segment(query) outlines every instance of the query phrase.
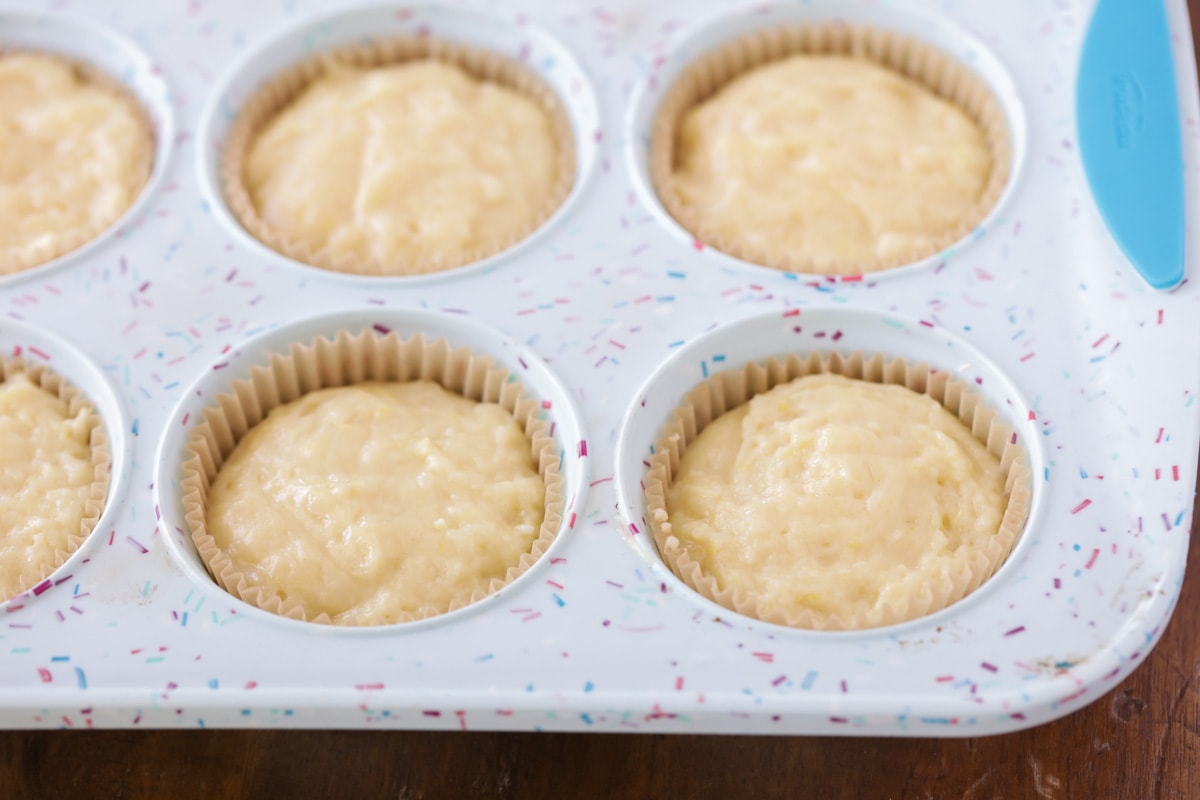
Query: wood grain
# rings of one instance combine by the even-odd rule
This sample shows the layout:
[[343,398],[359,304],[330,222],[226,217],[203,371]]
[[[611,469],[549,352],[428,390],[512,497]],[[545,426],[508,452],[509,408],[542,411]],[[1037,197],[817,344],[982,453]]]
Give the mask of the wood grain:
[[[927,740],[681,736],[646,735],[221,731],[11,732],[0,734],[0,798],[96,797],[119,798],[333,797],[452,798],[670,797],[858,797],[902,800],[1024,798],[1055,800],[1070,798],[1200,798],[1200,543],[1196,531],[1197,508],[1193,520],[1186,578],[1174,618],[1145,663],[1111,693],[1065,719],[1025,732],[981,739]],[[1193,28],[1199,39],[1200,0],[1189,0]]]

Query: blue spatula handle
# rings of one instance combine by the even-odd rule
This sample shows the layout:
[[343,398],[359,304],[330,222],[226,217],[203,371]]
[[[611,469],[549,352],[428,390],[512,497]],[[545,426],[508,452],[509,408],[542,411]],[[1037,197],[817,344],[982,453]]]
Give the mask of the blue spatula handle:
[[1170,37],[1163,0],[1099,0],[1083,47],[1076,94],[1078,138],[1085,171],[1099,209],[1116,242],[1150,285],[1160,289],[1173,287],[1183,279],[1185,226],[1180,124]]

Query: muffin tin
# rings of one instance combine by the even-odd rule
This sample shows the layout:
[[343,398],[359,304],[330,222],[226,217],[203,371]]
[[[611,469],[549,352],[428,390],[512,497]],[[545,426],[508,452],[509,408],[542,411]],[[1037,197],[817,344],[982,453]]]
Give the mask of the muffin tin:
[[[497,16],[475,0],[441,6],[193,3],[184,10],[105,0],[64,16],[37,2],[0,13],[0,43],[51,47],[90,60],[130,84],[156,120],[160,146],[151,185],[125,221],[84,250],[0,282],[0,347],[34,344],[99,406],[114,440],[114,479],[105,516],[80,553],[39,593],[8,603],[0,615],[0,725],[7,727],[374,727],[970,736],[1019,729],[1066,714],[1107,692],[1139,664],[1165,627],[1182,581],[1196,474],[1200,343],[1193,281],[1167,294],[1151,291],[1123,259],[1098,217],[1075,152],[1071,92],[1090,2],[989,4],[847,2],[740,6],[622,2],[570,5],[524,0]],[[439,333],[527,369],[554,409],[570,493],[567,528],[535,569],[477,606],[425,622],[350,631],[288,620],[248,608],[211,582],[181,532],[174,458],[191,414],[271,345],[363,324]],[[664,568],[639,525],[641,462],[671,396],[714,370],[789,349],[797,326],[801,346],[826,352],[865,348],[921,359],[969,376],[1029,442],[1034,471],[1034,512],[1011,558],[977,593],[934,616],[870,632],[805,632],[749,620],[697,597]],[[925,263],[863,279],[796,275],[755,267],[696,246],[662,213],[645,180],[645,121],[664,82],[696,53],[750,27],[817,14],[906,27],[972,66],[997,90],[1015,132],[1017,170],[1000,206],[972,237]],[[531,238],[480,265],[418,278],[376,279],[321,272],[267,251],[239,230],[221,206],[214,156],[230,114],[255,81],[311,49],[365,35],[430,30],[521,57],[559,91],[576,127],[577,183],[566,205]],[[1170,2],[1190,199],[1200,190],[1200,111],[1185,3]]]

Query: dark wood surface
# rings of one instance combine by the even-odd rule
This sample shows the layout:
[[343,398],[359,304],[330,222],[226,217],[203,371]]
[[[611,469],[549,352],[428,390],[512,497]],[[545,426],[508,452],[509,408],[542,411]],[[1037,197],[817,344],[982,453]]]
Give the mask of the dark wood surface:
[[[672,736],[648,735],[224,731],[0,732],[0,799],[100,797],[122,798],[347,797],[433,798],[702,797],[825,797],[990,800],[994,798],[1130,798],[1200,798],[1200,543],[1195,514],[1186,577],[1174,619],[1144,664],[1112,692],[1071,716],[1029,731],[981,739],[942,740]],[[1189,0],[1193,28],[1199,35],[1200,0]]]

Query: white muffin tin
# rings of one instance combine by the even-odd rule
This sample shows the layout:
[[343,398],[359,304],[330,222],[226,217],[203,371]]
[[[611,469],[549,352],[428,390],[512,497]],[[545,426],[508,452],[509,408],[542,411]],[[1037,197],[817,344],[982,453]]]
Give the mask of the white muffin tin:
[[[1182,582],[1196,475],[1200,358],[1194,242],[1189,241],[1187,284],[1167,294],[1150,290],[1125,261],[1096,214],[1074,146],[1073,76],[1092,2],[926,0],[760,5],[524,0],[499,13],[474,0],[430,6],[347,7],[329,2],[147,4],[105,0],[59,13],[58,4],[15,0],[0,12],[0,45],[52,48],[91,61],[129,83],[154,116],[160,138],[155,177],[139,205],[108,235],[51,265],[0,280],[0,348],[35,347],[97,402],[118,445],[110,507],[83,551],[38,594],[16,599],[0,611],[0,727],[383,727],[899,735],[974,735],[1019,729],[1071,712],[1109,690],[1137,666],[1164,630]],[[576,487],[575,524],[528,576],[478,607],[433,623],[349,631],[282,620],[248,608],[208,582],[179,526],[174,458],[188,413],[271,343],[327,329],[330,316],[355,324],[432,328],[508,359],[542,358],[535,387],[566,415],[559,433]],[[706,372],[788,349],[793,320],[804,348],[867,349],[924,358],[972,377],[1029,441],[1036,482],[1032,518],[1010,561],[977,594],[929,618],[872,632],[818,633],[755,623],[698,598],[663,568],[638,525],[640,463],[664,407]],[[698,248],[657,208],[643,176],[645,126],[662,85],[691,56],[754,25],[830,14],[897,27],[927,38],[981,71],[1011,114],[1019,166],[1002,205],[969,240],[920,265],[883,275],[837,280],[769,271]],[[309,51],[362,36],[427,30],[522,57],[559,91],[576,127],[579,181],[566,207],[525,243],[478,266],[423,279],[359,279],[298,266],[250,241],[227,216],[216,188],[213,155],[229,117],[254,81]],[[1170,0],[1190,205],[1200,197],[1200,111],[1185,3]]]

